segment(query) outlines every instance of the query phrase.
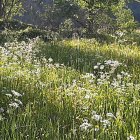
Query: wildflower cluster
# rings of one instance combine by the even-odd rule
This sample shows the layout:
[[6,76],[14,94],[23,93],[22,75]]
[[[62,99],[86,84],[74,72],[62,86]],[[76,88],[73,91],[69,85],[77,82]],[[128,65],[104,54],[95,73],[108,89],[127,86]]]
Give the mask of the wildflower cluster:
[[11,115],[8,113],[12,113],[15,109],[17,109],[23,106],[23,104],[21,100],[22,100],[22,96],[25,94],[21,94],[14,90],[9,90],[5,88],[3,88],[1,92],[0,98],[1,96],[0,102],[1,100],[0,109],[0,113],[1,117],[6,117],[6,114],[9,115],[7,114]]
[[[0,47],[0,123],[2,124],[0,127],[0,137],[3,139],[15,139],[90,139],[106,139],[104,140],[113,139],[128,139],[132,140],[140,138],[139,133],[139,97],[140,85],[138,81],[135,81],[134,73],[130,73],[130,69],[126,70],[127,67],[116,58],[115,60],[109,60],[100,55],[95,55],[96,62],[94,66],[92,63],[91,71],[86,70],[79,71],[63,64],[62,60],[62,55],[58,55],[58,62],[55,56],[50,55],[42,56],[44,55],[37,56],[38,48],[35,47],[39,40],[35,39],[28,42],[19,42],[7,43],[2,47]],[[75,50],[79,52],[75,61],[71,55],[70,64],[75,65],[73,62],[79,63],[79,57],[84,63],[84,60],[93,61],[92,59],[88,60],[90,57],[80,58],[80,50]],[[133,71],[140,70],[137,66]],[[85,61],[84,66],[89,65]],[[43,53],[49,50],[45,49]],[[113,56],[108,58],[114,58]],[[56,56],[55,49],[54,51]]]

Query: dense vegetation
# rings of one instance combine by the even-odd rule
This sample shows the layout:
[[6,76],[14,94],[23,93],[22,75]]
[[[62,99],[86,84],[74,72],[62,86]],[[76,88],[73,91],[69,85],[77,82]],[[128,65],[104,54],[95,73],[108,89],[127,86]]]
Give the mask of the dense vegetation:
[[0,133],[1,139],[49,139],[112,139],[118,140],[125,139],[133,139],[131,138],[139,139],[140,106],[139,97],[140,87],[139,83],[140,77],[140,49],[136,46],[103,45],[98,44],[95,40],[77,40],[48,43],[45,43],[37,39],[29,42],[30,43],[20,42],[6,43],[4,47],[1,47],[0,76],[1,106],[0,110],[1,114],[0,124]]
[[[0,16],[0,106],[0,140],[140,140],[140,43],[139,36],[140,38],[139,24],[135,22],[131,11],[125,7],[126,1],[122,0],[118,1],[106,1],[102,0],[92,1],[81,0],[75,1],[55,1],[53,12],[51,10],[52,6],[46,14],[40,16],[51,21],[53,28],[49,28],[50,22],[47,27],[30,25],[12,19],[17,13],[24,10],[20,1],[14,0],[0,1],[0,11],[4,9]],[[78,16],[77,22],[83,25],[76,24],[73,16],[76,12]],[[55,17],[58,19],[64,17],[63,23],[56,22]],[[64,14],[58,16],[57,12],[63,10]],[[82,11],[81,15],[78,13]],[[83,15],[84,20],[81,19]],[[70,7],[72,5],[72,11]],[[84,21],[86,24],[82,24]]]

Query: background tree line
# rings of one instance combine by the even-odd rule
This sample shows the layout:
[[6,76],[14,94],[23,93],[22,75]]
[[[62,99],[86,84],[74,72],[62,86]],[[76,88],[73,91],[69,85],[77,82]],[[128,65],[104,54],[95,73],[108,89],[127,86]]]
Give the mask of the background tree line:
[[134,1],[132,0],[33,0],[0,0],[0,18],[4,20],[8,20],[17,19],[21,20],[22,19],[24,20],[22,16],[20,16],[26,13],[28,14],[32,14],[33,19],[32,17],[31,19],[35,25],[38,25],[40,29],[41,28],[46,29],[44,30],[56,32],[63,37],[72,37],[75,32],[78,36],[83,37],[96,37],[101,38],[101,40],[105,38],[106,40],[106,36],[111,35],[111,36],[118,35],[119,37],[132,33],[136,28],[138,24],[135,22],[134,17],[132,12],[128,7],[128,3]]

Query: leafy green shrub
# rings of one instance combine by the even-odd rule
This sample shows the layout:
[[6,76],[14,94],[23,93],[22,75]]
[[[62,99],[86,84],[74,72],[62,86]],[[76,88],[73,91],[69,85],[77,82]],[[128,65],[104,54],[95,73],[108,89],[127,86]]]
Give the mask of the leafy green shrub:
[[3,44],[7,42],[11,42],[15,40],[18,36],[18,33],[15,31],[13,31],[5,29],[5,30],[0,33],[0,44]]
[[94,36],[97,41],[101,43],[113,43],[115,41],[113,37],[112,36],[108,34],[109,35],[105,34],[95,34]]
[[26,28],[25,30],[21,30],[19,33],[18,39],[21,40],[32,39],[38,37],[39,37],[45,41],[49,41],[53,40],[58,39],[58,34],[54,32],[50,31],[43,30],[30,27]]
[[31,28],[32,26],[31,25],[23,23],[17,20],[0,20],[0,30],[6,30],[4,29],[13,30],[21,30],[22,29],[23,30],[30,26]]
[[0,20],[0,32],[1,30],[0,35],[0,44],[3,44],[7,42],[11,42],[15,40],[15,39],[19,39],[21,32],[25,30],[30,27],[30,28],[33,26],[25,24],[16,20]]
[[129,41],[129,45],[131,42],[131,44],[135,44],[134,43],[138,45],[140,45],[140,33],[138,32],[134,32],[130,34],[125,38]]
[[135,30],[136,31],[128,32],[122,32],[120,31],[119,33],[119,31],[115,33],[117,34],[112,37],[115,39],[115,43],[125,45],[140,45],[140,39],[139,41],[140,35],[140,33]]
[[71,19],[67,19],[62,23],[61,24],[59,27],[59,31],[60,35],[64,38],[68,38],[72,37],[73,27],[74,25]]
[[2,44],[2,45],[7,42],[11,42],[15,40],[16,38],[19,41],[29,41],[27,40],[32,39],[38,37],[42,39],[42,40],[46,42],[47,41],[54,41],[59,39],[60,41],[60,37],[58,33],[56,32],[43,30],[30,27],[28,27],[23,30],[11,30],[7,29],[3,30],[0,34],[0,44]]

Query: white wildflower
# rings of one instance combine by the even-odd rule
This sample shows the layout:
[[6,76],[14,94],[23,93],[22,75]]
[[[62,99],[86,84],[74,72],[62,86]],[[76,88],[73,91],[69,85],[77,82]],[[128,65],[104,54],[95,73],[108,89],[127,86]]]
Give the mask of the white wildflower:
[[81,77],[83,78],[95,78],[94,74],[92,73],[86,73],[86,74]]
[[66,65],[63,64],[59,64],[63,67]]
[[88,110],[90,108],[87,106],[83,106],[82,109],[84,110]]
[[94,69],[98,69],[98,66],[96,65],[95,64]]
[[98,62],[97,64],[98,66],[102,64]]
[[99,128],[95,128],[94,130],[95,132],[99,131]]
[[109,65],[113,67],[117,67],[121,64],[117,61],[111,61],[113,62]]
[[2,112],[3,114],[4,110],[1,106],[0,111],[1,114]]
[[119,37],[123,37],[121,36],[125,35],[125,33],[120,31],[117,31],[116,33]]
[[10,103],[9,106],[14,108],[18,108],[19,106],[19,104],[15,102],[14,103]]
[[93,93],[92,96],[94,97],[98,96],[98,93]]
[[86,94],[85,99],[90,99],[92,97],[88,94]]
[[135,85],[132,83],[126,83],[127,87],[133,87]]
[[22,96],[22,95],[14,90],[11,90],[11,91],[13,95],[18,97]]
[[5,94],[6,96],[11,97],[13,96],[10,94]]
[[101,79],[105,79],[106,75],[105,77],[105,74],[101,74],[100,77]]
[[109,60],[105,61],[106,66],[107,65],[110,65],[112,62],[112,60]]
[[76,135],[77,128],[76,130],[76,128],[72,130],[74,135]]
[[131,134],[128,138],[127,136],[127,140],[136,140]]
[[101,65],[100,68],[100,70],[103,70],[104,69],[104,65]]
[[74,85],[75,84],[76,84],[77,81],[75,79],[72,81]]
[[56,68],[59,68],[60,67],[59,63],[57,63],[55,64]]
[[90,83],[94,83],[94,80],[90,79],[89,82]]
[[112,113],[107,113],[106,115],[107,117],[116,118]]
[[122,75],[118,74],[117,74],[117,77],[120,81],[122,77]]
[[101,115],[98,115],[96,114],[92,116],[92,119],[96,120],[94,121],[98,121],[102,120],[102,119]]
[[23,105],[23,104],[20,100],[16,99],[15,100],[18,104]]
[[115,68],[119,66],[120,65],[122,64],[117,61],[109,60],[108,60],[106,61],[105,62],[106,65],[110,65],[111,67],[115,67]]
[[66,94],[69,96],[74,96],[76,94],[74,92],[70,92]]
[[89,123],[88,122],[87,118],[86,120],[85,118],[83,122],[80,126],[80,129],[83,131],[87,131],[88,129],[92,127],[93,126]]
[[100,121],[102,122],[104,127],[110,126],[111,124],[112,123],[108,120],[102,120],[104,121]]
[[119,87],[119,85],[118,81],[115,80],[110,84],[115,88]]
[[50,63],[54,61],[52,60],[54,59],[50,58],[48,60]]

